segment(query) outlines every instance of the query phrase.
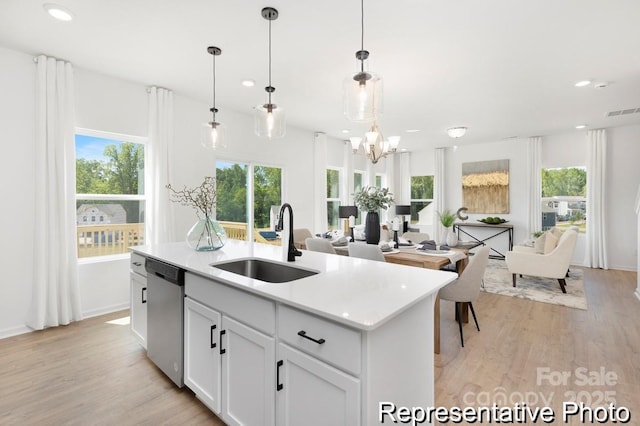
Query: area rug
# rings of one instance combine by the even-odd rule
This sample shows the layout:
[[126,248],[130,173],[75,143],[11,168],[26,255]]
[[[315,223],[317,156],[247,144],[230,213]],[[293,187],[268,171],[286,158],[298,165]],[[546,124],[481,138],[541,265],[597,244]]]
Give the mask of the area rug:
[[584,291],[583,270],[576,268],[570,268],[569,277],[565,278],[567,294],[561,292],[558,280],[529,276],[517,277],[517,283],[515,289],[512,285],[512,275],[508,270],[505,261],[501,260],[490,259],[485,272],[482,290],[486,292],[547,303],[556,304],[573,308],[587,310],[587,299]]

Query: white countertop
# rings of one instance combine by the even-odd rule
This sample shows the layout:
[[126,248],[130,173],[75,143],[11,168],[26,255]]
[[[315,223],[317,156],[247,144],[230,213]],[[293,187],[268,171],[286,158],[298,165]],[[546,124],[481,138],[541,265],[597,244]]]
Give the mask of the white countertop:
[[[294,262],[283,262],[282,247],[235,240],[229,240],[221,250],[210,252],[196,252],[184,242],[131,247],[134,252],[181,267],[186,270],[244,290],[324,317],[363,330],[373,330],[420,300],[431,295],[458,276],[454,273],[386,263],[302,250],[303,255]],[[285,283],[269,283],[228,272],[214,267],[209,264],[250,257],[256,257],[283,263],[296,267],[318,271],[316,275]]]

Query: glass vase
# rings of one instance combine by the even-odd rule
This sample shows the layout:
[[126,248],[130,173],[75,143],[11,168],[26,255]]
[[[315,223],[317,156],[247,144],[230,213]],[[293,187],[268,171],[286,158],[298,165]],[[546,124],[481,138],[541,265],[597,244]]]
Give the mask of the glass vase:
[[207,216],[203,219],[199,219],[187,233],[187,242],[189,246],[197,251],[212,251],[220,249],[225,245],[227,238],[226,232],[220,223]]

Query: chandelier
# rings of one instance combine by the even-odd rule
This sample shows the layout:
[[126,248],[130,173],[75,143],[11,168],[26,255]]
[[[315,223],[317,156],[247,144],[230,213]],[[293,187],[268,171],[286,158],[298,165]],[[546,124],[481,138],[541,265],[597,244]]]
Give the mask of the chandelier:
[[350,141],[352,148],[354,154],[358,153],[360,145],[362,143],[365,155],[374,165],[382,158],[386,158],[387,156],[396,152],[400,141],[400,136],[391,136],[385,140],[376,122],[374,121],[370,129],[365,134],[365,138],[357,137],[351,137]]

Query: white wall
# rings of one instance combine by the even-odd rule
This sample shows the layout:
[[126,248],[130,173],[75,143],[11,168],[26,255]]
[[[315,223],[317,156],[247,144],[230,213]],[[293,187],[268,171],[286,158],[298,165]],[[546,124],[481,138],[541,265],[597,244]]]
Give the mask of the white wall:
[[607,212],[607,227],[606,231],[609,237],[608,251],[610,268],[637,271],[638,263],[637,247],[633,237],[638,233],[638,222],[635,216],[635,198],[640,182],[640,125],[607,129],[608,146],[607,177],[607,192],[606,196]]
[[35,117],[35,66],[32,56],[0,48],[0,67],[2,74],[0,81],[0,128],[2,134],[3,154],[0,158],[0,181],[2,185],[3,206],[0,210],[0,266],[3,274],[0,280],[0,337],[25,331],[24,324],[31,297],[32,268],[34,235],[32,226],[34,207],[34,171],[32,159],[34,155],[34,128],[33,121]]

